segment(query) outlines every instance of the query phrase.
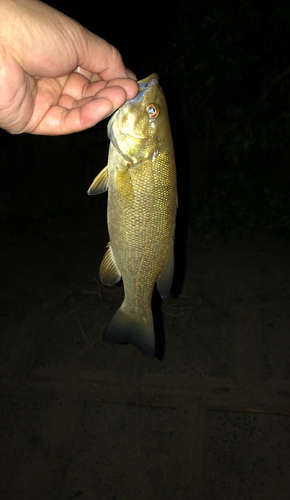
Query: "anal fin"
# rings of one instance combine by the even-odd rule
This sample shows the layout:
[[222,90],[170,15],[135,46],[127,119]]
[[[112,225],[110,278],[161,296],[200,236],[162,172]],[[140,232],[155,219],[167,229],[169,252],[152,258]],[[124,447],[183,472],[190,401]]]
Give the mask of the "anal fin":
[[121,274],[118,267],[112,252],[112,249],[110,243],[108,243],[107,248],[108,248],[104,256],[100,266],[99,274],[101,282],[105,285],[112,286],[119,282],[121,278]]

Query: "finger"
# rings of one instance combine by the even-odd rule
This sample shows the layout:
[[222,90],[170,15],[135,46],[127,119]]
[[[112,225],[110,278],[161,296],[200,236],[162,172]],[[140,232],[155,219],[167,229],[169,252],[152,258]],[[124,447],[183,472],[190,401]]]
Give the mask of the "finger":
[[[82,34],[86,43],[86,44],[79,48],[78,52],[79,56],[79,66],[97,74],[104,80],[108,81],[117,78],[129,78],[137,81],[136,75],[129,69],[125,67],[121,54],[114,46],[82,27]],[[80,50],[85,48],[85,51]],[[96,59],[96,52],[98,56]]]
[[[98,99],[103,98],[107,99],[111,101],[113,105],[113,112],[124,103],[124,94],[123,89],[119,86],[109,86],[97,91],[97,94],[94,93],[91,97],[88,92],[86,97],[82,97],[81,99],[77,99],[72,95],[62,94],[59,99],[58,105],[68,110],[77,107],[81,107],[85,104],[93,99]],[[90,85],[90,87],[94,88],[94,85]],[[101,82],[104,84],[106,82]]]
[[72,73],[66,81],[63,89],[62,93],[71,97],[77,100],[79,100],[85,97],[92,97],[99,93],[99,91],[106,87],[108,88],[113,87],[121,87],[126,93],[126,100],[131,99],[137,95],[138,89],[138,85],[135,81],[131,79],[125,78],[114,79],[108,82],[101,80],[91,82],[85,77],[78,73]]
[[132,79],[137,80],[137,77],[134,72],[127,68],[125,68],[126,73],[128,77]]
[[112,87],[110,88],[105,88],[99,93],[103,94],[88,101],[85,98],[82,103],[76,102],[69,102],[70,106],[76,105],[70,109],[60,106],[52,106],[37,126],[32,129],[28,127],[23,131],[35,134],[46,135],[59,135],[68,134],[80,131],[93,126],[100,121],[110,115],[121,105],[126,101],[126,92],[120,87]]
[[52,107],[42,121],[32,133],[43,135],[63,135],[78,132],[93,126],[114,111],[112,102],[107,99],[93,99],[80,108],[78,107],[68,110],[59,106]]
[[107,99],[111,101],[113,106],[113,108],[112,112],[113,112],[121,106],[127,100],[127,96],[126,92],[123,87],[117,86],[107,86],[101,90],[95,95],[94,100],[97,100],[101,98]]
[[79,66],[85,69],[98,74],[102,79],[107,81],[116,78],[127,78],[128,76],[121,55],[117,49],[100,37],[97,36],[81,27],[82,29],[83,40],[85,43],[79,43],[79,39],[74,40],[77,50],[79,58]]
[[68,95],[77,100],[81,99],[84,97],[92,96],[100,90],[105,87],[107,82],[101,80],[97,81],[93,84],[84,76],[78,73],[73,72],[67,79],[63,88],[62,93]]
[[98,76],[96,74],[83,68],[79,66],[75,69],[75,71],[74,72],[79,74],[83,76],[89,80],[90,82],[95,76],[95,74],[97,77],[96,79],[100,80],[100,77]]
[[124,94],[119,87],[116,88],[104,89],[104,93],[100,91],[95,97],[87,97],[77,100],[70,96],[65,94],[61,95],[59,101],[58,105],[61,107],[68,109],[66,110],[72,109],[78,107],[82,107],[88,102],[92,101],[93,98],[95,100],[103,98],[110,100],[113,105],[113,112],[124,103]]
[[70,96],[65,94],[64,94],[60,96],[60,97],[58,105],[69,110],[70,109],[78,107],[82,107],[85,103],[90,101],[93,99],[90,97],[84,98],[80,100],[77,100]]
[[83,88],[82,96],[94,96],[99,97],[99,92],[104,89],[107,89],[115,87],[119,87],[125,91],[126,95],[125,100],[129,100],[133,98],[137,95],[138,91],[138,84],[134,80],[126,78],[117,78],[119,79],[114,79],[107,82],[101,81],[92,82]]
[[136,81],[128,78],[115,78],[117,79],[113,79],[108,82],[105,88],[115,87],[119,86],[124,89],[127,95],[127,100],[129,100],[133,98],[137,95],[139,88],[139,87]]

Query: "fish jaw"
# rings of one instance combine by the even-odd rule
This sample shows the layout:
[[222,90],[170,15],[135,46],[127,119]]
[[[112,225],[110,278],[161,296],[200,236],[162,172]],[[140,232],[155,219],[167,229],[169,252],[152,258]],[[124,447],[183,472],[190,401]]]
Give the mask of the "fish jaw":
[[138,81],[139,89],[137,96],[129,101],[130,103],[134,103],[134,102],[143,100],[145,92],[146,92],[151,89],[150,88],[159,83],[159,78],[158,74],[155,73],[150,75],[146,78]]
[[161,101],[165,120],[168,119],[166,101],[159,83],[159,76],[155,73],[139,82],[139,92],[136,97],[127,102],[113,114],[109,122],[107,128],[108,137],[123,158],[129,163],[137,165],[156,154],[156,143],[160,126],[162,126],[162,117],[157,119],[148,117],[146,110],[148,105],[153,102],[157,104]]

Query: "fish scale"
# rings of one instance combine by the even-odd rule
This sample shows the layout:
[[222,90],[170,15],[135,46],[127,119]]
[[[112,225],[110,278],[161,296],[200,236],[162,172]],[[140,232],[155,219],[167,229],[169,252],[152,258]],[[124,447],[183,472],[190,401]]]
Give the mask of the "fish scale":
[[155,282],[162,299],[170,292],[174,268],[174,238],[177,203],[177,192],[174,151],[165,97],[158,81],[158,75],[154,74],[139,82],[139,93],[136,98],[126,102],[112,117],[108,124],[108,134],[110,141],[108,165],[96,178],[89,189],[87,194],[98,194],[108,189],[108,226],[110,242],[100,267],[100,280],[107,285],[114,285],[122,276],[125,296],[123,303],[105,329],[103,337],[104,341],[111,344],[127,342],[136,345],[143,354],[152,360],[155,350],[155,337],[151,307],[151,303]]

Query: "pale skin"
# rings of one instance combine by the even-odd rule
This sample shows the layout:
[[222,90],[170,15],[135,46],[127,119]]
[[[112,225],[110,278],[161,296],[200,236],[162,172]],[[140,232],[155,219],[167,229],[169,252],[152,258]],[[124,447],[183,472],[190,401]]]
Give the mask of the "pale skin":
[[80,131],[93,126],[104,118],[110,115],[127,100],[135,97],[138,91],[135,74],[125,68],[121,55],[117,49],[104,40],[87,30],[74,20],[38,0],[0,0],[0,127],[13,134],[28,133],[46,135],[61,135]]

